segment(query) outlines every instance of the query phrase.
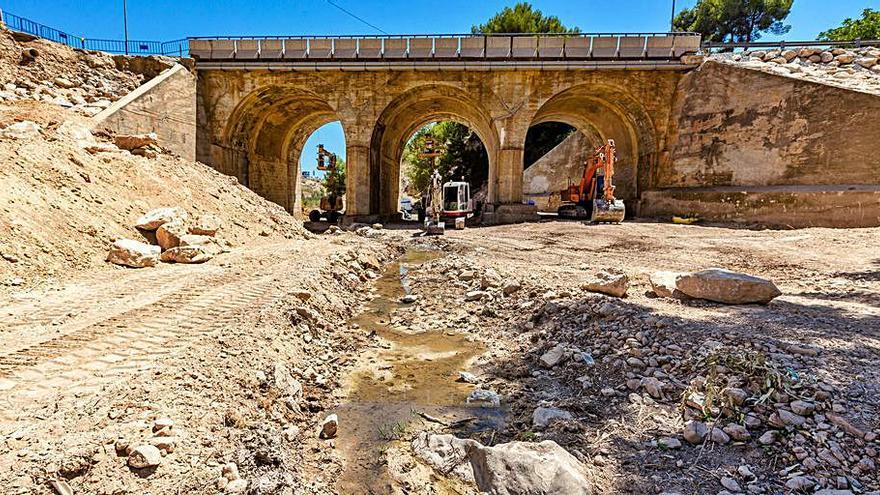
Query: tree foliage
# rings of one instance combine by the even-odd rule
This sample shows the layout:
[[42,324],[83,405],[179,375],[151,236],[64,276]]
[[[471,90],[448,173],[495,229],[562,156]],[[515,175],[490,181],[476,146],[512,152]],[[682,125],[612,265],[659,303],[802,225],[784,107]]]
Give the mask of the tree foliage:
[[512,7],[506,7],[483,24],[472,26],[472,33],[479,34],[502,33],[555,33],[572,34],[580,32],[577,27],[567,28],[557,16],[545,16],[540,10],[534,9],[529,2],[520,2]]
[[463,179],[469,181],[474,191],[478,189],[488,180],[488,157],[485,147],[477,135],[466,126],[453,121],[445,121],[436,124],[425,126],[417,132],[404,148],[403,161],[407,164],[406,175],[410,185],[411,193],[418,194],[426,192],[433,172],[435,162],[433,158],[423,158],[418,155],[425,149],[426,140],[430,138],[434,140],[435,148],[443,154],[436,158],[436,166],[444,182]]
[[345,193],[346,189],[346,164],[344,159],[337,156],[335,168],[333,172],[325,172],[323,179],[321,183],[325,190],[329,193],[334,193],[341,195]]
[[791,26],[782,23],[789,14],[794,0],[699,0],[693,8],[681,10],[675,18],[673,23],[675,30],[697,32],[703,35],[704,40],[720,42],[722,41],[747,42],[758,40],[764,32],[780,35],[787,33]]
[[864,40],[875,40],[880,39],[880,11],[868,8],[864,9],[861,19],[846,18],[840,26],[820,33],[818,39],[828,41],[846,41],[859,39]]

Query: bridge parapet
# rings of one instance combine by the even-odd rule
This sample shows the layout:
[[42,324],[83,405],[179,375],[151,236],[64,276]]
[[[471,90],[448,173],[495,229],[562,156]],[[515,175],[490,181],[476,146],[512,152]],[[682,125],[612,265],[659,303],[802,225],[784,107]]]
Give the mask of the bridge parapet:
[[374,62],[483,60],[494,61],[614,61],[619,60],[676,61],[685,55],[695,53],[700,49],[701,38],[698,33],[601,33],[562,35],[537,34],[449,35],[344,36],[338,37],[317,36],[287,37],[235,37],[189,38],[190,55],[200,60],[211,61],[300,61],[333,62],[370,61]]

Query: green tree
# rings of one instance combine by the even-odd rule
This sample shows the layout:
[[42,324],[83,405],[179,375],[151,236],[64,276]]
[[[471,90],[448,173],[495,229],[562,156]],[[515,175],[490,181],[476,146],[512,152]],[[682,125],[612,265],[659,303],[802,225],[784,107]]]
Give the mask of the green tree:
[[335,168],[333,172],[325,172],[322,182],[322,185],[327,192],[332,193],[334,192],[338,195],[345,194],[346,188],[346,164],[344,159],[337,156]]
[[834,28],[820,33],[818,39],[828,41],[846,41],[859,39],[864,40],[875,40],[880,39],[880,11],[874,10],[870,8],[865,8],[860,19],[854,19],[848,18],[844,20],[840,27]]
[[573,34],[581,31],[576,27],[572,28],[565,27],[557,16],[544,16],[540,10],[535,9],[528,2],[521,2],[512,7],[506,7],[490,19],[484,24],[472,26],[472,33],[479,34],[502,33],[558,33]]
[[790,12],[794,0],[699,0],[693,8],[681,10],[673,22],[675,30],[697,32],[703,35],[704,40],[718,41],[748,42],[758,40],[765,31],[777,35],[786,34],[792,26],[782,23]]
[[[450,120],[426,126],[417,131],[404,148],[403,159],[406,165],[406,174],[412,194],[426,193],[435,165],[442,178],[443,182],[463,179],[470,182],[473,190],[479,189],[488,179],[488,156],[484,146],[478,136],[465,125]],[[442,153],[438,158],[425,158],[418,156],[423,152],[428,137],[434,141],[436,149]]]

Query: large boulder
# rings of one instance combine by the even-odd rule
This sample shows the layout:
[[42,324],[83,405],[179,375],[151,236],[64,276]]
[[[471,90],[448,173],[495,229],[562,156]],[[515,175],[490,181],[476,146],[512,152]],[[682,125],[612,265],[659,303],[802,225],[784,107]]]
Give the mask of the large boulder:
[[603,271],[595,274],[583,284],[583,289],[588,291],[602,293],[616,297],[625,297],[627,290],[629,281],[627,275],[620,273],[614,273]]
[[174,221],[185,222],[188,216],[184,209],[176,207],[168,207],[164,208],[158,208],[151,210],[139,218],[135,223],[135,227],[142,230],[153,231],[157,229],[165,223],[169,223]]
[[556,443],[550,440],[538,443],[513,442],[487,447],[474,440],[457,438],[451,435],[439,435],[422,433],[413,442],[412,446],[416,455],[428,464],[444,474],[450,473],[466,481],[474,481],[481,492],[496,495],[548,495],[552,494],[587,495],[592,494],[592,487],[585,468],[577,459]]
[[690,297],[728,304],[745,304],[756,303],[765,304],[782,294],[772,281],[762,278],[718,268],[712,268],[698,272],[679,275],[676,279],[676,288]]
[[203,263],[212,259],[213,255],[205,251],[204,247],[198,246],[178,246],[165,250],[161,255],[161,260],[164,262],[191,264]]
[[155,266],[159,261],[159,256],[161,251],[159,247],[147,244],[139,241],[128,239],[120,239],[113,242],[108,255],[107,261],[120,265],[136,268]]
[[548,440],[539,443],[513,442],[487,447],[475,442],[466,446],[469,459],[477,486],[481,491],[497,495],[548,495],[555,494],[578,495],[590,495],[592,490],[585,467],[573,456],[555,442]]
[[181,222],[177,221],[163,223],[156,231],[156,237],[157,243],[161,246],[162,250],[166,250],[180,246],[181,237],[188,235],[188,231],[185,225]]

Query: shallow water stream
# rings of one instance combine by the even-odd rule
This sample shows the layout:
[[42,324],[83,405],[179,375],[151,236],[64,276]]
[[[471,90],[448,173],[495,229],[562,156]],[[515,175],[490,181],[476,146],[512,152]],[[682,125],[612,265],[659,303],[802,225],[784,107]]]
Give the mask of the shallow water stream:
[[[391,493],[391,481],[385,469],[381,454],[391,441],[398,440],[407,425],[417,417],[417,411],[450,422],[472,417],[470,429],[481,429],[489,422],[494,427],[500,418],[500,411],[466,406],[466,399],[473,386],[457,382],[458,372],[467,369],[471,360],[485,350],[480,344],[471,341],[464,335],[449,330],[412,333],[392,328],[390,321],[394,310],[411,311],[420,301],[409,305],[398,302],[408,292],[407,273],[419,265],[443,255],[436,251],[408,251],[402,258],[388,266],[383,274],[374,284],[376,295],[363,312],[349,322],[359,325],[362,331],[375,333],[380,339],[379,351],[367,350],[348,380],[347,399],[337,410],[340,423],[338,445],[346,457],[346,470],[337,487],[340,493],[350,494],[373,493]],[[419,318],[431,318],[431,315],[414,316],[413,323]],[[432,294],[418,294],[421,299],[430,298]]]

